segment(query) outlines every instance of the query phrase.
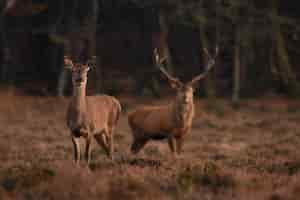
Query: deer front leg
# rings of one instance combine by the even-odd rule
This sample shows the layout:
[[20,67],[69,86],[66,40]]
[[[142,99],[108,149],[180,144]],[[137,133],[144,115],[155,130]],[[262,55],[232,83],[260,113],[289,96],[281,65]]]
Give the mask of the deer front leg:
[[80,157],[80,142],[79,137],[72,136],[72,140],[74,148],[74,156],[75,164],[78,165],[79,165]]
[[168,144],[173,156],[176,157],[176,148],[175,139],[171,134],[168,138]]
[[86,160],[88,165],[89,165],[91,158],[91,151],[92,149],[91,138],[89,135],[86,139],[86,143],[85,158]]

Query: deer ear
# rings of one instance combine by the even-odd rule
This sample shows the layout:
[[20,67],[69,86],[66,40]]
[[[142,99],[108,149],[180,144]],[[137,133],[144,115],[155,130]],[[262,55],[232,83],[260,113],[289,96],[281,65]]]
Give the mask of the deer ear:
[[200,87],[199,81],[194,81],[196,82],[189,82],[188,85],[192,87],[194,89],[196,89]]
[[176,89],[178,88],[178,85],[175,83],[170,83],[171,88]]
[[169,83],[171,87],[171,88],[175,89],[179,89],[182,85],[182,83],[178,80],[177,79],[175,80],[169,81]]
[[91,68],[87,65],[84,65],[84,69],[87,73],[90,69]]

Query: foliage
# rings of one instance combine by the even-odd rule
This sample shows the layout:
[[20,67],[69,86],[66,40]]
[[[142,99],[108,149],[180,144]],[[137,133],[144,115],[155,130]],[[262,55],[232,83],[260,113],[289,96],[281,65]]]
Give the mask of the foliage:
[[[223,67],[226,75],[214,75],[211,82],[207,83],[207,87],[212,87],[218,91],[218,83],[227,78],[231,85],[239,84],[240,96],[251,96],[267,92],[272,89],[294,96],[300,96],[300,84],[295,73],[299,73],[296,68],[297,60],[297,45],[300,31],[299,16],[295,14],[299,3],[291,1],[287,2],[276,0],[259,1],[253,0],[244,1],[240,0],[154,0],[128,0],[98,1],[94,0],[84,1],[74,0],[69,2],[55,0],[49,1],[48,10],[37,15],[20,21],[10,17],[4,18],[6,27],[17,26],[27,30],[32,28],[32,32],[44,33],[49,32],[59,33],[77,30],[85,29],[87,21],[92,26],[97,26],[98,32],[121,31],[130,31],[131,23],[144,33],[152,37],[148,32],[154,32],[163,30],[156,27],[152,22],[158,19],[157,15],[163,15],[165,19],[167,28],[172,26],[172,31],[179,31],[183,29],[199,32],[203,31],[203,34],[199,34],[200,42],[190,48],[201,47],[213,48],[215,44],[219,45],[223,55],[218,59]],[[240,81],[234,81],[232,74],[235,70],[234,66],[240,66],[239,76],[234,77]],[[59,43],[60,38],[50,34],[50,39]],[[181,44],[167,44],[169,49]],[[204,63],[202,56],[198,54],[200,63]],[[239,47],[239,55],[236,55],[235,46]],[[139,51],[145,54],[150,51]],[[228,90],[227,94],[235,91]],[[112,89],[117,93],[121,91]],[[97,25],[94,19],[97,17]],[[145,49],[151,45],[145,45]],[[207,41],[207,44],[202,44]]]

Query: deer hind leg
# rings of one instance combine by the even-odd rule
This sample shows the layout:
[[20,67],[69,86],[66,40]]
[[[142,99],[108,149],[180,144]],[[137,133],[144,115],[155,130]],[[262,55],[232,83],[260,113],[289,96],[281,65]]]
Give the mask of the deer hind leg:
[[168,139],[168,144],[171,151],[174,157],[176,157],[176,147],[175,138],[173,136],[169,136]]
[[102,133],[96,134],[95,133],[94,137],[97,142],[104,150],[107,155],[109,155],[109,150],[107,146],[107,142],[106,138],[105,134],[106,136],[105,132],[100,132]]
[[86,160],[88,165],[89,165],[91,158],[92,145],[91,142],[92,141],[90,136],[89,135],[86,139],[86,143],[85,158]]
[[72,140],[74,148],[74,156],[75,164],[78,165],[79,165],[80,157],[80,142],[79,137],[72,136]]
[[108,153],[109,151],[108,155],[111,160],[113,160],[114,147],[114,143],[113,134],[114,128],[110,128],[110,129],[107,135],[106,134],[107,143]]
[[144,138],[142,139],[134,138],[134,140],[131,146],[131,152],[134,154],[138,154],[141,149],[145,146],[148,141],[148,139],[144,139]]

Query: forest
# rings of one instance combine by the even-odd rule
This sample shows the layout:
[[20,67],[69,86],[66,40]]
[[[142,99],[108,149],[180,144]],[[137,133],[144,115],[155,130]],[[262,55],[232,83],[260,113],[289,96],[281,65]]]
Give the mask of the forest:
[[1,82],[24,86],[24,82],[43,81],[46,89],[57,95],[58,82],[63,66],[63,56],[76,47],[69,47],[65,43],[66,37],[72,42],[86,37],[89,42],[85,57],[96,56],[97,62],[90,79],[91,88],[96,89],[91,93],[115,91],[122,93],[131,92],[122,90],[118,81],[107,81],[112,76],[119,76],[118,80],[130,77],[130,85],[132,92],[136,91],[141,95],[142,85],[154,84],[156,89],[162,83],[145,83],[140,77],[153,71],[152,53],[154,48],[158,48],[161,56],[168,56],[166,64],[167,69],[180,78],[185,80],[202,71],[207,59],[202,48],[214,49],[218,45],[220,52],[216,67],[200,89],[199,94],[206,96],[229,96],[237,100],[241,97],[261,96],[267,93],[283,94],[294,97],[299,95],[299,69],[297,69],[299,37],[299,18],[298,3],[294,1],[284,1],[276,0],[262,1],[250,0],[241,2],[237,0],[216,0],[182,1],[178,0],[152,1],[132,0],[120,1],[116,0],[107,2],[94,0],[84,2],[78,1],[59,1],[31,0],[7,1],[3,0],[1,4],[2,10],[1,43]]
[[156,200],[298,200],[300,195],[300,100],[300,69],[298,65],[300,52],[300,2],[291,0],[66,0],[0,0],[0,200],[51,200],[55,199]]

